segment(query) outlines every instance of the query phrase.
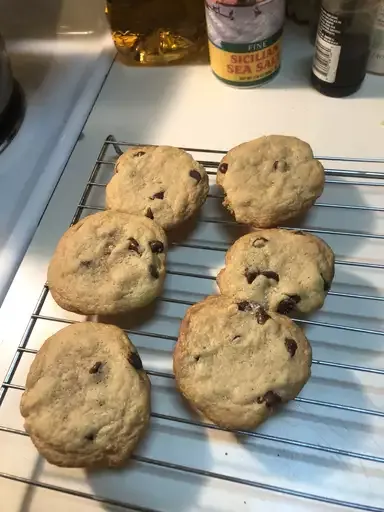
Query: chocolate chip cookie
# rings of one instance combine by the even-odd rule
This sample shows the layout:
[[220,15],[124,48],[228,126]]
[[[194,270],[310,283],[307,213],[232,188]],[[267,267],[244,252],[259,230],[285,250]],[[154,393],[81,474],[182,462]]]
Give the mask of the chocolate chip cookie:
[[209,187],[208,176],[203,166],[197,162],[186,152],[178,148],[166,146],[147,146],[131,148],[118,158],[115,168],[115,174],[107,186],[106,191],[106,205],[109,209],[142,215],[154,220],[165,229],[169,230],[180,224],[192,216],[200,208],[207,198]]
[[290,219],[305,213],[322,193],[325,181],[324,169],[321,163],[313,157],[313,152],[308,144],[294,137],[271,135],[242,144],[232,149],[223,159],[218,167],[217,182],[223,188],[225,197],[223,204],[235,215],[236,221],[262,228],[274,227]]
[[244,236],[237,240],[227,253],[226,258],[226,266],[222,269],[217,278],[218,285],[222,293],[240,300],[252,300],[260,303],[268,310],[286,314],[297,311],[304,313],[309,313],[322,307],[326,296],[330,288],[334,275],[334,255],[331,249],[324,241],[313,235],[299,231],[279,229],[259,230]]
[[115,326],[87,322],[70,325],[47,339],[34,359],[27,377],[26,387],[21,399],[20,410],[25,420],[25,428],[41,455],[53,464],[65,467],[96,467],[121,465],[130,456],[147,427],[150,416],[150,382],[142,366],[141,360],[135,348],[123,331]]
[[70,228],[63,236],[59,242],[48,269],[48,284],[54,300],[64,309],[86,315],[104,315],[121,313],[147,305],[160,295],[165,277],[165,265],[167,245],[166,236],[162,228],[150,219],[123,213],[107,211],[88,216]]
[[311,358],[311,348],[302,330],[287,317],[272,312],[268,312],[259,304],[249,301],[239,301],[223,296],[211,297],[189,308],[181,325],[179,337],[175,347],[173,360],[176,382],[181,392],[194,408],[216,424],[225,428],[242,429],[252,429],[264,421],[279,405],[296,397],[310,376]]

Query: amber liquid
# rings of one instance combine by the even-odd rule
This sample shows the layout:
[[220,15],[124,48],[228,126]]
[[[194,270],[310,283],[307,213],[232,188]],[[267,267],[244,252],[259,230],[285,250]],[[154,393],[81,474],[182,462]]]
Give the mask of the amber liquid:
[[204,0],[107,0],[106,7],[106,12],[111,28],[112,36],[117,50],[126,58],[133,63],[150,64],[165,64],[190,58],[199,54],[206,44],[206,35],[204,5]]

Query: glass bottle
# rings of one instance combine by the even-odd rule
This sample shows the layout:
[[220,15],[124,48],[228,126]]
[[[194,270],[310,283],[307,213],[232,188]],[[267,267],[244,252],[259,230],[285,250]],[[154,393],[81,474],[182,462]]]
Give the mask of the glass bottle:
[[320,92],[326,95],[336,97],[343,97],[354,93],[359,89],[365,77],[370,48],[372,29],[378,5],[378,0],[322,0],[321,10],[317,33],[315,53],[311,77],[313,86]]
[[196,56],[206,45],[206,36],[204,6],[204,0],[107,0],[106,7],[106,13],[111,27],[112,35],[116,48],[129,62],[134,63],[160,65],[182,60]]
[[321,7],[321,0],[310,0],[311,4],[311,13],[309,25],[310,29],[309,34],[310,41],[314,46],[316,39],[317,33],[317,29],[320,15]]

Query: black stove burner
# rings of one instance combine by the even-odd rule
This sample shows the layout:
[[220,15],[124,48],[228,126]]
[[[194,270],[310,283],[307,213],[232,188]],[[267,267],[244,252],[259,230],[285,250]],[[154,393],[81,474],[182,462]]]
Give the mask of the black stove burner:
[[23,120],[25,112],[25,98],[21,87],[16,80],[14,84],[12,95],[6,108],[0,116],[0,154],[8,146],[18,131]]

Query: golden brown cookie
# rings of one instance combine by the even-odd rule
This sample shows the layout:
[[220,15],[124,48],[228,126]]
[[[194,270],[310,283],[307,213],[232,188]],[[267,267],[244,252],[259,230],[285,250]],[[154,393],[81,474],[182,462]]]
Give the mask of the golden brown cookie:
[[155,222],[147,218],[117,212],[105,211],[86,217],[70,228],[63,236],[59,242],[48,269],[48,284],[54,300],[64,309],[86,315],[103,315],[123,313],[149,304],[161,293],[166,272],[165,267],[167,244],[165,232]]
[[174,147],[166,146],[146,146],[131,148],[118,158],[115,168],[115,174],[107,186],[106,191],[106,208],[146,216],[154,220],[166,230],[172,229],[194,215],[206,200],[209,189],[208,176],[203,166],[197,162],[185,151]]
[[223,204],[233,213],[237,221],[243,223],[262,228],[274,227],[290,219],[303,214],[312,206],[318,197],[322,194],[325,182],[325,176],[324,169],[321,163],[313,157],[313,153],[310,146],[298,138],[278,135],[273,135],[249,141],[230,150],[220,163],[217,174],[217,183],[223,187],[225,197]]
[[258,302],[269,310],[284,314],[296,311],[304,313],[310,313],[322,307],[326,296],[330,288],[334,275],[334,255],[330,247],[321,239],[313,235],[299,231],[278,229],[259,230],[244,236],[237,240],[227,253],[226,258],[226,264],[217,277],[217,283],[222,294],[235,297],[240,300],[250,300]]
[[122,330],[114,326],[94,323],[78,323],[67,327],[50,337],[39,350],[30,368],[20,406],[21,413],[25,420],[24,426],[41,455],[53,464],[66,467],[86,467],[117,466],[123,464],[133,451],[148,426],[150,415],[150,384],[136,349]]
[[181,325],[179,337],[175,347],[173,360],[176,383],[181,392],[194,408],[216,424],[225,428],[242,429],[252,429],[264,421],[279,405],[296,397],[310,376],[311,358],[311,348],[302,330],[287,317],[274,313],[266,312],[264,308],[255,302],[239,301],[223,296],[213,296],[189,308]]

